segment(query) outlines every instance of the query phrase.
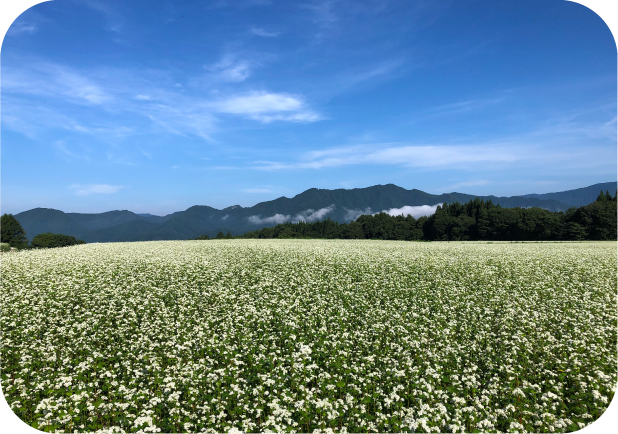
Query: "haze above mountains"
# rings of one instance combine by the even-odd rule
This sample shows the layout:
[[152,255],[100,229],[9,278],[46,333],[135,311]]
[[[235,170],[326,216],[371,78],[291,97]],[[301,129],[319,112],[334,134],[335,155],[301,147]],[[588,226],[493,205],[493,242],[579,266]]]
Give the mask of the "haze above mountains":
[[457,202],[464,203],[477,197],[497,203],[504,207],[537,207],[553,211],[565,211],[569,208],[587,205],[596,199],[600,191],[609,190],[612,195],[616,192],[618,182],[606,182],[578,189],[544,194],[531,194],[509,197],[482,196],[460,193],[449,193],[434,195],[416,189],[408,190],[391,184],[346,190],[309,189],[291,198],[281,197],[271,201],[262,202],[251,207],[231,206],[221,210],[206,206],[197,205],[165,216],[156,216],[149,214],[137,214],[127,210],[106,212],[97,214],[71,213],[45,208],[36,208],[15,215],[30,239],[40,233],[51,232],[74,236],[87,242],[112,242],[166,240],[185,240],[206,234],[212,237],[221,231],[236,235],[286,222],[315,221],[329,218],[340,223],[348,223],[361,215],[385,211],[393,214],[410,213],[416,217],[433,213],[437,204]]

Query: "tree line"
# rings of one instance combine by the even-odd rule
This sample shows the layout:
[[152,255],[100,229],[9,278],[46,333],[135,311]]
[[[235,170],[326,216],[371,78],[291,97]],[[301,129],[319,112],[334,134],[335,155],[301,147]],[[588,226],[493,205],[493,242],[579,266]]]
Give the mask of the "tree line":
[[79,240],[72,236],[60,234],[44,233],[36,235],[29,245],[26,237],[26,233],[21,225],[15,217],[11,214],[4,214],[0,219],[0,242],[9,244],[11,247],[19,249],[38,248],[49,248],[62,247],[80,244],[85,244],[85,240]]
[[393,216],[383,213],[372,215],[363,215],[348,224],[340,224],[329,219],[312,223],[301,222],[280,224],[276,226],[249,232],[233,238],[309,238],[336,239],[368,239],[422,241],[463,241],[467,240],[506,241],[565,241],[588,240],[617,240],[617,197],[601,191],[595,202],[578,208],[573,207],[564,212],[554,212],[538,208],[504,208],[497,204],[477,198],[463,204],[457,202],[438,206],[435,213],[429,217]]
[[[312,223],[286,223],[264,228],[233,237],[230,233],[219,232],[214,239],[249,238],[271,239],[277,238],[358,239],[404,240],[409,241],[458,241],[475,240],[498,241],[566,241],[589,240],[617,240],[617,200],[618,192],[612,197],[608,191],[601,192],[594,203],[577,208],[573,207],[564,212],[554,212],[538,208],[503,208],[497,204],[477,198],[463,204],[456,202],[438,206],[435,213],[428,217],[424,216],[417,219],[412,216],[393,216],[383,213],[372,215],[363,215],[348,224],[341,224],[329,219]],[[36,235],[30,244],[21,225],[12,214],[3,214],[0,221],[1,241],[17,249],[61,247],[86,243],[69,235],[46,233]],[[209,240],[209,235],[201,235],[196,240]]]

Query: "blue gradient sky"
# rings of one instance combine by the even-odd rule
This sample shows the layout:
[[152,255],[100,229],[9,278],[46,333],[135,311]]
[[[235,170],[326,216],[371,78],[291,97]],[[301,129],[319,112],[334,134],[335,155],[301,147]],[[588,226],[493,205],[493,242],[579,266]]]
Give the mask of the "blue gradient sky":
[[119,208],[162,215],[198,204],[221,208],[236,204],[246,206],[283,196],[293,196],[309,188],[352,188],[391,183],[432,193],[456,191],[475,194],[512,195],[566,190],[617,179],[616,94],[616,44],[607,26],[595,13],[578,4],[557,0],[529,1],[269,1],[265,0],[153,1],[54,0],[29,9],[15,21],[4,39],[1,52],[2,94],[2,212],[16,213],[40,206],[71,212],[100,212]]

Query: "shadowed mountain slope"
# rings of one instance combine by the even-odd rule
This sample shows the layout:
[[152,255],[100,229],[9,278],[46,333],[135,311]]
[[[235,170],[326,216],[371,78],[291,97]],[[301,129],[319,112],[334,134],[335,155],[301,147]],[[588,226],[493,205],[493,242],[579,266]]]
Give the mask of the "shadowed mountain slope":
[[31,210],[20,213],[15,216],[25,230],[27,238],[31,240],[36,235],[42,233],[55,233],[73,236],[81,240],[90,230],[62,211],[45,208],[36,208]]
[[616,193],[618,186],[618,182],[610,182],[606,183],[595,184],[591,186],[567,191],[542,194],[528,194],[521,197],[528,198],[536,198],[544,200],[550,199],[569,204],[578,207],[587,205],[596,199],[601,190],[605,192],[608,191],[612,196]]
[[[392,184],[374,186],[365,188],[328,190],[312,188],[301,193],[292,198],[282,197],[247,208],[236,205],[220,210],[207,206],[198,205],[164,216],[138,214],[125,210],[95,214],[65,213],[58,210],[39,208],[20,213],[15,216],[22,225],[29,239],[40,233],[49,232],[71,235],[89,242],[112,242],[187,239],[206,234],[213,237],[220,231],[236,235],[289,221],[305,221],[310,222],[329,218],[340,223],[347,223],[361,215],[385,211],[406,206],[435,205],[441,203],[466,202],[478,197],[506,207],[537,207],[553,211],[565,211],[571,207],[594,202],[600,190],[617,186],[615,182],[595,185],[581,189],[543,195],[531,195],[507,197],[480,196],[455,192],[435,195],[415,189],[407,190]],[[576,202],[562,202],[556,198],[568,199]]]

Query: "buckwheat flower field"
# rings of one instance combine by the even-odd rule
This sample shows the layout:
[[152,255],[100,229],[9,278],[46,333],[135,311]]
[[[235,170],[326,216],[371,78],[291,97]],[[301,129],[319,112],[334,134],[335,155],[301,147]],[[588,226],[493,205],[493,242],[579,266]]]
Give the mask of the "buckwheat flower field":
[[3,393],[16,415],[42,431],[93,432],[317,432],[573,432],[595,421],[612,401],[617,380],[616,363],[617,243],[431,243],[325,240],[216,240],[99,244],[1,254],[2,349],[1,374]]

